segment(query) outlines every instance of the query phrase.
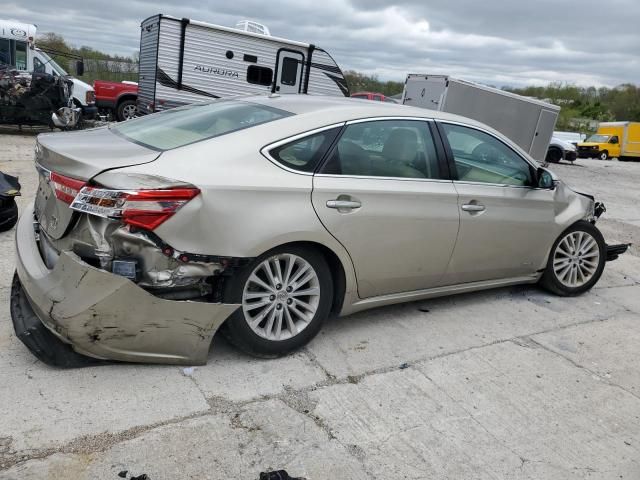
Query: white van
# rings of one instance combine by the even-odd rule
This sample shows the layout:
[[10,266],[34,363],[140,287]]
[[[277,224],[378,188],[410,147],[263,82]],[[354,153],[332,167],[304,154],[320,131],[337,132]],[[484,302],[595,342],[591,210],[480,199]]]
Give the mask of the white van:
[[[19,71],[47,73],[56,76],[68,76],[68,73],[53,60],[46,51],[35,46],[36,25],[26,24],[11,20],[0,20],[0,64],[9,65]],[[73,82],[73,99],[76,106],[82,109],[83,118],[88,119],[94,118],[98,111],[95,105],[95,93],[92,86],[74,77],[70,77]],[[77,57],[77,75],[82,75],[84,69],[81,57]],[[51,52],[56,54],[69,55],[61,52]]]

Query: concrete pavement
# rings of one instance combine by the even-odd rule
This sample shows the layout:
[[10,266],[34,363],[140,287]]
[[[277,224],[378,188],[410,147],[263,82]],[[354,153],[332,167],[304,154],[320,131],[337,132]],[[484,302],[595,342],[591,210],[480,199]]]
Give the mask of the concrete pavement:
[[[291,475],[315,479],[405,478],[410,479],[579,479],[640,478],[640,376],[636,354],[640,349],[640,258],[630,253],[607,265],[603,278],[592,291],[578,298],[559,298],[532,287],[515,287],[383,308],[328,321],[318,338],[297,354],[277,360],[257,360],[240,354],[216,337],[207,366],[188,369],[170,366],[110,365],[74,370],[55,370],[39,363],[13,335],[8,309],[10,277],[13,269],[12,232],[0,235],[0,471],[0,479],[115,479],[146,474],[152,479],[257,479],[260,471],[285,468]],[[640,183],[640,164],[591,161],[553,168],[573,185],[601,189],[609,210],[600,223],[608,239],[640,242],[635,223],[639,211],[626,204],[637,192],[627,190]],[[26,198],[36,190],[30,157],[34,136],[0,136],[0,144],[12,147],[0,150],[0,170],[21,173]]]

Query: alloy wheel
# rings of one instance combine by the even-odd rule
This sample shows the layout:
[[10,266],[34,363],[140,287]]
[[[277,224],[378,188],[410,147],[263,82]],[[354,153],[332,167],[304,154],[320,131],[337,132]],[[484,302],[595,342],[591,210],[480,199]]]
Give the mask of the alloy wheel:
[[253,332],[265,339],[278,341],[292,338],[304,330],[312,322],[320,303],[320,284],[318,275],[310,263],[296,255],[284,253],[269,257],[254,268],[245,285],[242,298],[242,306],[245,319]]
[[567,287],[572,288],[580,287],[590,281],[597,271],[600,259],[600,252],[598,244],[595,238],[585,231],[574,231],[563,237],[556,247],[553,260],[553,269],[558,281]]
[[122,114],[125,121],[128,120],[135,118],[137,112],[137,108],[136,105],[132,104],[130,105],[126,105],[122,110]]

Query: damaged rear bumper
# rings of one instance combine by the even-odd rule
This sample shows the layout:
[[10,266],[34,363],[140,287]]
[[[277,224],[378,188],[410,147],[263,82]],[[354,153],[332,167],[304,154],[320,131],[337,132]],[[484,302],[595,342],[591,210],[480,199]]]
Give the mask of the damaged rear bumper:
[[[70,345],[75,352],[95,358],[123,361],[197,365],[206,363],[210,344],[217,329],[240,305],[162,299],[151,294],[128,279],[88,265],[72,252],[62,252],[54,268],[49,270],[41,258],[33,226],[33,206],[29,206],[20,218],[16,232],[18,284],[13,286],[22,290],[28,302],[12,302],[12,318],[18,334],[26,345],[40,358],[46,361],[47,356],[39,355],[34,349],[33,342],[24,341],[25,333],[18,331],[32,312],[23,311],[28,307],[53,335],[48,341],[58,340]],[[31,325],[34,332],[38,329]]]
[[626,252],[628,248],[631,244],[620,244],[612,245],[606,244],[606,262],[616,260],[619,256]]

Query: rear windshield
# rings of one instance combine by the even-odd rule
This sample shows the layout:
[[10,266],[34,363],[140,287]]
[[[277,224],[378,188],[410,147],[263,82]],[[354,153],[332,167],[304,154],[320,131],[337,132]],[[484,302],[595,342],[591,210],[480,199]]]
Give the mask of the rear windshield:
[[164,112],[127,121],[110,127],[112,131],[123,136],[133,142],[158,150],[168,150],[272,121],[289,116],[294,114],[283,110],[244,101],[234,100],[221,100],[209,103],[189,105],[168,110]]

